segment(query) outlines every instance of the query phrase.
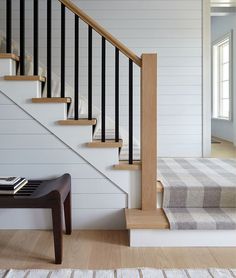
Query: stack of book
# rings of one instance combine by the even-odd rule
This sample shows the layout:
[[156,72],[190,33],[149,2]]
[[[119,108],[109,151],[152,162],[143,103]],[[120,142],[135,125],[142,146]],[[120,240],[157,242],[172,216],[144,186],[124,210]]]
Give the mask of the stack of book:
[[0,195],[13,195],[17,193],[20,189],[28,183],[28,182],[25,178],[17,177],[1,177],[0,175]]

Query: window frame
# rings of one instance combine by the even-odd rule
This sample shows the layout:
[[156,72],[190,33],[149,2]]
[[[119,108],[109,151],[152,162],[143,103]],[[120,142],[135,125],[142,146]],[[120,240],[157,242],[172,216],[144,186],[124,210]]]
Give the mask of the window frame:
[[[233,32],[231,29],[231,31],[227,33],[212,43],[212,119],[220,120],[225,121],[232,121],[233,117],[233,94],[232,96],[233,88],[233,79],[232,81],[233,73],[233,65],[232,61],[233,57],[232,55],[233,47]],[[220,82],[221,68],[219,68],[220,54],[219,47],[228,39],[229,41],[229,116],[228,118],[220,116],[220,107],[221,107],[219,98],[222,92],[221,88],[219,91]],[[215,48],[218,48],[217,54],[217,62],[215,66],[215,58],[216,60],[215,53]],[[217,86],[216,88],[215,79],[217,75]],[[215,105],[217,105],[217,111],[215,111]]]

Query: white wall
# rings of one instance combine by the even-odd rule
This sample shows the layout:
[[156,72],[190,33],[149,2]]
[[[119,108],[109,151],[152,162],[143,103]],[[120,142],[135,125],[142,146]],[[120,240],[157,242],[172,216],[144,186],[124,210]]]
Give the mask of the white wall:
[[[202,57],[202,0],[148,0],[144,1],[138,0],[74,0],[74,2],[100,23],[131,49],[139,55],[144,52],[158,52],[158,130],[159,156],[202,156],[202,81],[201,61]],[[56,73],[60,73],[60,6],[57,0],[53,0],[53,17],[54,21],[53,28],[53,68]],[[120,121],[123,127],[127,128],[128,122],[128,75],[127,58],[121,57],[121,112]],[[107,54],[107,71],[108,75],[107,84],[107,114],[114,118],[114,49],[108,45]],[[87,89],[87,30],[85,25],[81,24],[82,29],[80,35],[81,40],[80,59],[80,93],[86,95]],[[68,11],[67,16],[67,36],[66,45],[67,49],[66,74],[67,81],[73,86],[73,15]],[[100,106],[100,36],[94,35],[94,103]],[[46,64],[45,58],[46,32],[46,18],[45,1],[39,1],[41,22],[39,35],[40,39],[40,60]],[[134,113],[135,137],[139,138],[139,119],[140,111],[139,82],[139,70],[135,66],[135,82]],[[27,6],[26,19],[26,44],[29,51],[32,47],[32,1],[26,0]],[[13,17],[15,21],[13,30],[14,38],[19,38],[19,23],[18,1],[14,1],[14,8]],[[4,8],[1,7],[0,26],[4,30]],[[5,2],[1,1],[2,6]]]
[[[26,177],[28,179],[42,179],[53,178],[66,173],[70,173],[72,177],[72,208],[73,224],[74,228],[83,229],[122,229],[125,227],[124,222],[124,210],[127,206],[127,195],[125,194],[112,183],[74,152],[22,110],[0,92],[0,176],[13,175]],[[6,210],[0,209],[0,229],[20,228],[24,229],[31,228],[47,228],[51,227],[51,217],[49,211],[35,210]]]
[[224,16],[212,17],[212,42],[213,42],[220,38],[232,30],[233,30],[233,51],[232,55],[233,61],[233,89],[232,93],[233,99],[233,117],[232,121],[228,121],[215,119],[212,120],[212,135],[223,139],[227,140],[236,144],[236,117],[235,113],[236,109],[236,79],[234,73],[234,69],[236,66],[236,15],[235,13],[230,15]]

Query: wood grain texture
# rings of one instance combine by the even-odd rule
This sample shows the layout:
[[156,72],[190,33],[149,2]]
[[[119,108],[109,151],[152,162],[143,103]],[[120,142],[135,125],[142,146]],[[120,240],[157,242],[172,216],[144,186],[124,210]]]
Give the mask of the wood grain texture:
[[125,209],[126,224],[126,228],[129,229],[168,229],[170,228],[169,223],[165,214],[163,210],[162,209],[158,209],[150,211],[146,211],[137,209]]
[[19,61],[19,56],[15,55],[17,54],[9,53],[0,53],[0,59],[11,59],[17,61]]
[[96,125],[96,121],[97,123],[96,119],[89,120],[87,119],[83,119],[75,120],[69,119],[67,120],[59,120],[58,123],[60,125],[83,125],[81,126],[86,125]]
[[141,163],[139,162],[135,162],[132,164],[128,164],[130,163],[123,161],[119,161],[121,162],[117,165],[115,165],[114,164],[113,169],[118,170],[140,170],[141,168]]
[[10,81],[35,81],[46,82],[46,78],[43,76],[29,76],[23,75],[25,76],[17,75],[15,76],[5,76],[4,79]]
[[85,22],[89,25],[97,32],[113,45],[118,48],[121,52],[129,58],[133,60],[137,65],[141,67],[142,63],[141,59],[134,53],[122,43],[111,34],[93,19],[69,0],[58,0],[62,3],[75,14],[76,14]]
[[156,187],[157,175],[156,171],[157,167],[157,54],[143,54],[142,57],[141,84],[141,150],[142,172],[141,182],[142,186],[142,210],[156,210]]
[[236,248],[130,248],[128,245],[128,231],[81,231],[73,230],[71,236],[63,236],[64,244],[64,257],[62,265],[58,266],[53,263],[53,244],[51,231],[8,230],[4,231],[0,231],[0,269],[17,268],[17,269],[34,268],[55,269],[68,268],[95,269],[124,268],[146,267],[159,268],[207,268],[211,267],[224,268],[236,268]]
[[70,103],[72,102],[71,98],[67,97],[63,98],[55,97],[51,98],[32,98],[32,102],[35,103],[64,103],[68,104],[66,103]]
[[114,141],[116,140],[106,140],[106,142],[104,142],[97,140],[95,140],[92,142],[87,143],[87,146],[91,148],[121,148],[123,144],[123,141],[121,140],[119,140],[119,142]]

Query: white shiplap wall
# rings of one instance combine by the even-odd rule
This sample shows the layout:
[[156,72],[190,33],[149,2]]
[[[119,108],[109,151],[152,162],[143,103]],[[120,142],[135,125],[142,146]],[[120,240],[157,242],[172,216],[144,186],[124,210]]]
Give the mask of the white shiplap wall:
[[[158,132],[159,156],[201,156],[202,152],[202,72],[201,68],[202,54],[202,0],[127,0],[74,0],[74,2],[130,48],[139,55],[144,52],[158,52]],[[53,68],[58,75],[60,71],[60,6],[57,1],[53,0]],[[114,118],[114,49],[108,45],[107,50],[107,114]],[[73,86],[73,47],[74,29],[72,13],[67,12],[66,69],[67,82]],[[80,93],[86,95],[87,89],[87,30],[85,25],[81,22],[80,43],[81,47],[80,52]],[[128,66],[127,59],[121,57],[121,112],[120,121],[123,127],[127,128],[128,120],[128,99],[127,90],[128,82],[127,78]],[[94,74],[94,82],[93,86],[94,94],[94,104],[100,106],[100,38],[94,33]],[[40,1],[40,14],[41,22],[39,35],[40,39],[40,60],[46,65],[45,47],[46,43],[46,18],[45,1]],[[134,117],[135,137],[139,139],[139,118],[140,114],[139,87],[139,70],[135,67]],[[30,52],[32,48],[32,1],[27,0],[26,45]],[[19,38],[18,28],[19,10],[15,2],[13,15],[15,20],[13,33],[15,39]],[[4,29],[4,17],[3,10],[1,7],[1,29]]]
[[[124,208],[127,207],[127,196],[112,183],[74,152],[22,110],[0,92],[0,176],[11,175],[17,175],[24,176],[29,179],[42,179],[53,178],[67,172],[71,174],[72,178],[72,212],[74,228],[85,229],[120,229],[124,228]],[[17,228],[46,228],[50,227],[51,223],[50,213],[39,210],[6,210],[0,209],[0,229]]]

